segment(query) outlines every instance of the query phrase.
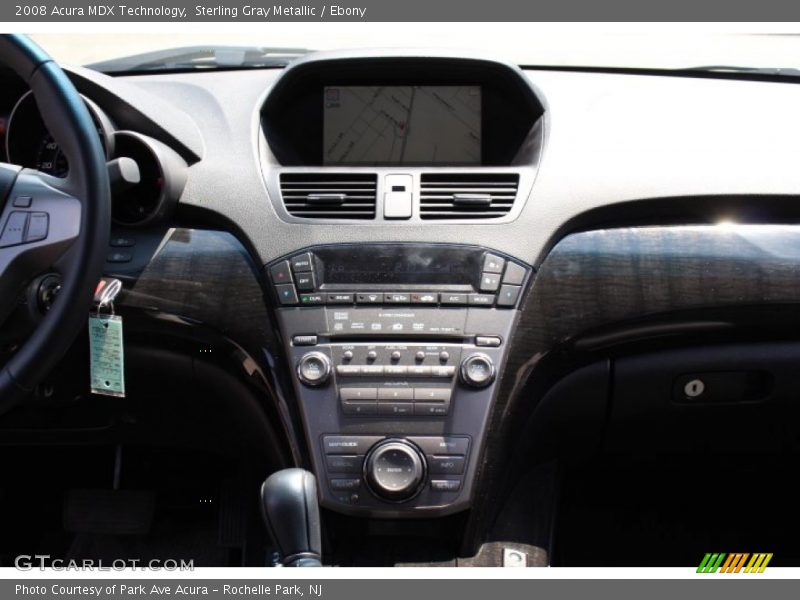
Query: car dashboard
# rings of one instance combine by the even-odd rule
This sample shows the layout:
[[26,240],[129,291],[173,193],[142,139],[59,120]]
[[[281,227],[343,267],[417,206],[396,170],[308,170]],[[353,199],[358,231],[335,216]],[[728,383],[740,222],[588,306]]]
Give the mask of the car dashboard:
[[[324,508],[351,517],[382,520],[432,519],[470,511],[473,528],[485,523],[511,466],[524,461],[530,441],[519,430],[553,382],[540,371],[553,357],[578,356],[575,367],[628,344],[724,331],[770,318],[753,310],[798,303],[800,230],[795,225],[800,187],[800,122],[793,117],[800,95],[796,84],[658,73],[624,73],[518,67],[494,59],[424,51],[310,53],[285,68],[108,76],[77,67],[68,71],[90,108],[109,160],[127,157],[137,161],[142,180],[114,188],[112,233],[105,271],[125,284],[116,308],[134,319],[177,320],[219,333],[241,366],[266,374],[260,400],[273,413],[290,460],[315,472]],[[0,95],[0,138],[10,161],[62,177],[68,168],[29,94],[10,83]],[[568,414],[604,415],[606,399],[596,405],[560,406]],[[686,399],[668,385],[666,405],[679,411]],[[605,368],[591,387],[605,390],[612,375]],[[575,446],[601,434],[593,427]],[[694,369],[688,365],[668,377],[683,377]]]

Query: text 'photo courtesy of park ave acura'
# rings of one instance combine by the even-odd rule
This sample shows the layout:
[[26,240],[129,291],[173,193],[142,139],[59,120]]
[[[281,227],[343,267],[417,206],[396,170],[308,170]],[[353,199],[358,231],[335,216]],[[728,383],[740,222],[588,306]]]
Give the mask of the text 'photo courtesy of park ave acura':
[[147,3],[107,6],[48,1],[5,8],[0,53],[0,571],[0,596],[9,598],[256,597],[348,599],[379,596],[586,594],[627,577],[643,587],[615,587],[616,595],[737,593],[800,576],[800,204],[800,24],[536,22],[523,6],[455,4],[429,7],[376,4]]

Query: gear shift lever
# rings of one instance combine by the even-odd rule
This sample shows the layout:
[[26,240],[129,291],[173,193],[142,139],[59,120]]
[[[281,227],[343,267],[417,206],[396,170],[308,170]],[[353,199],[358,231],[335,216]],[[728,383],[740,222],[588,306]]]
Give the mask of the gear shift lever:
[[300,567],[321,566],[321,528],[315,476],[307,471],[296,467],[275,472],[266,479],[261,489],[261,507],[266,526],[277,546],[284,566],[289,567]]

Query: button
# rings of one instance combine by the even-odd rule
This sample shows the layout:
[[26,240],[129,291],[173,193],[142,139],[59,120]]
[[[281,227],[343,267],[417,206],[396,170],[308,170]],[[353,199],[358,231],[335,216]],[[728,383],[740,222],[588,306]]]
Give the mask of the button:
[[107,255],[107,262],[112,263],[126,263],[132,261],[132,254],[129,252],[114,252]]
[[28,196],[17,196],[13,201],[12,205],[16,208],[30,208],[32,204],[32,197]]
[[428,458],[428,463],[430,474],[449,475],[458,475],[463,473],[466,460],[463,456],[433,456]]
[[371,350],[367,353],[366,357],[368,361],[373,361],[377,359],[377,352],[373,350]]
[[422,361],[424,360],[426,355],[424,351],[417,351],[415,354],[415,359],[418,361]]
[[351,455],[326,455],[326,462],[327,468],[330,473],[361,473],[363,462],[363,456]]
[[327,304],[352,304],[354,301],[354,295],[351,293],[327,293]]
[[410,303],[411,299],[411,295],[407,293],[385,293],[384,296],[384,302],[388,304],[406,304]]
[[29,213],[18,211],[10,213],[0,238],[0,246],[7,246],[23,243],[23,235],[28,221]]
[[341,436],[327,435],[323,437],[323,449],[326,454],[365,454],[369,448],[375,444],[383,438],[379,436]]
[[308,272],[313,270],[312,263],[312,257],[311,253],[304,253],[291,258],[291,268],[295,273],[304,272]]
[[411,401],[414,397],[414,392],[413,388],[409,388],[378,388],[377,392],[378,402],[389,401]]
[[497,274],[502,273],[505,262],[505,259],[495,255],[487,253],[485,256],[482,271],[490,273],[495,273]]
[[378,403],[378,415],[401,416],[413,416],[415,404],[408,402],[385,402],[383,403]]
[[384,375],[384,366],[380,365],[360,365],[360,374],[363,376],[380,376]]
[[408,366],[408,376],[413,377],[431,377],[431,366]]
[[295,280],[296,286],[299,291],[313,291],[316,286],[315,280],[313,272],[303,272],[295,274]]
[[515,263],[509,262],[502,280],[503,284],[522,285],[526,274],[526,269],[523,267]]
[[343,354],[342,356],[343,360],[348,360],[346,361],[352,360],[353,356],[354,358],[354,353],[350,350],[346,350]]
[[338,375],[347,376],[357,376],[361,375],[361,367],[358,365],[340,365],[336,367],[336,371]]
[[490,347],[499,347],[502,342],[501,338],[496,336],[476,336],[475,341],[475,346]]
[[503,284],[500,290],[497,301],[497,305],[506,307],[515,305],[519,296],[521,288],[520,286]]
[[314,294],[300,294],[300,304],[305,305],[317,305],[325,303],[325,294],[316,293]]
[[318,344],[318,337],[315,335],[295,335],[292,340],[293,345],[298,346],[312,346]]
[[410,191],[398,192],[393,191],[384,193],[384,217],[388,219],[407,219],[411,217],[412,213],[412,194]]
[[451,390],[448,388],[414,388],[414,401],[440,402],[449,402],[451,397]]
[[120,236],[112,237],[109,241],[109,245],[112,247],[131,247],[136,245],[136,241],[135,238]]
[[411,293],[411,302],[414,304],[437,304],[439,300],[439,295],[436,293],[429,293],[426,292],[422,293]]
[[25,242],[31,242],[41,240],[47,237],[49,225],[49,214],[41,212],[31,213],[29,221],[28,228],[25,237]]
[[497,274],[495,274],[484,272],[481,277],[480,290],[486,292],[495,292],[499,288],[500,282],[500,276]]
[[449,403],[414,402],[414,416],[447,416],[449,409]]
[[378,390],[374,387],[356,387],[354,388],[341,388],[339,392],[340,399],[343,401],[375,401],[378,397]]
[[297,304],[298,300],[296,292],[293,285],[289,284],[279,285],[275,287],[280,303],[283,305]]
[[394,361],[398,361],[401,359],[402,355],[399,351],[393,351],[390,356],[391,360]]
[[363,416],[373,416],[377,414],[377,404],[375,401],[369,402],[343,401],[341,404],[343,413],[348,415]]
[[290,283],[292,280],[288,261],[281,261],[281,262],[271,267],[270,268],[270,276],[274,284],[281,284]]
[[408,372],[408,367],[399,365],[386,365],[384,368],[384,375],[389,376],[407,376]]
[[407,439],[418,446],[425,454],[432,455],[442,454],[445,455],[466,455],[469,447],[469,438],[463,437],[448,437],[427,436],[423,437],[411,437]]
[[431,488],[433,491],[444,492],[456,492],[460,489],[461,485],[461,479],[454,479],[452,480],[431,480]]
[[356,302],[359,304],[379,304],[383,302],[383,293],[358,293],[356,296]]
[[355,490],[359,488],[361,482],[360,478],[331,478],[330,481],[331,488],[335,491],[348,491]]
[[453,377],[455,374],[455,366],[431,366],[431,373],[432,377],[445,378]]
[[446,362],[449,360],[450,356],[448,352],[446,351],[441,351],[439,355],[439,358],[441,362]]
[[452,305],[466,305],[468,302],[468,298],[467,294],[453,293],[442,293],[440,296],[441,300],[441,304]]
[[490,306],[494,304],[495,297],[491,294],[470,294],[468,298],[469,300],[469,305],[484,306]]

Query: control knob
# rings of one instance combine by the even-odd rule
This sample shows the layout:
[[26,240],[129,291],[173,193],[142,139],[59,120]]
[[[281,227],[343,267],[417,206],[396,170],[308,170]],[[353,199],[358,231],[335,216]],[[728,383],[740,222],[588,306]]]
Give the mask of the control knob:
[[364,464],[364,476],[370,490],[378,497],[387,500],[398,502],[406,501],[414,497],[420,490],[426,475],[426,465],[424,457],[416,447],[404,440],[390,439],[379,443],[369,452]]
[[316,351],[306,353],[300,358],[297,364],[296,371],[299,380],[305,385],[314,387],[322,385],[327,382],[330,377],[332,370],[331,362],[327,355]]
[[460,371],[461,380],[467,385],[478,388],[486,387],[494,381],[495,377],[495,369],[494,364],[490,357],[485,354],[477,353],[469,356],[464,359],[461,364]]

